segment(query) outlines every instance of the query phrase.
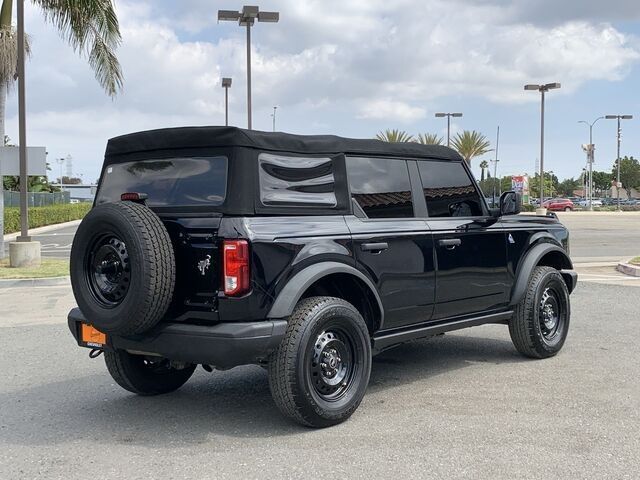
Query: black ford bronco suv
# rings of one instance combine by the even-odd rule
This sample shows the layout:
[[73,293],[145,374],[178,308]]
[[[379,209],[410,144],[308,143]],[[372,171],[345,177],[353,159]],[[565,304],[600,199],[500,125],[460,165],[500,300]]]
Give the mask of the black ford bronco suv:
[[108,372],[123,389],[145,396],[175,391],[189,379],[198,364],[208,371],[248,364],[265,366],[274,401],[284,414],[305,425],[323,428],[344,421],[357,409],[366,391],[374,354],[407,341],[486,323],[506,324],[516,349],[527,357],[544,358],[557,354],[566,339],[570,318],[569,295],[578,281],[568,254],[568,233],[555,216],[519,216],[519,198],[513,191],[501,195],[499,209],[489,209],[465,161],[453,150],[440,146],[250,131],[229,127],[192,127],[140,132],[109,140],[95,204],[76,232],[71,255],[71,280],[78,307],[69,313],[68,325],[79,346],[92,348],[92,357],[104,352]]

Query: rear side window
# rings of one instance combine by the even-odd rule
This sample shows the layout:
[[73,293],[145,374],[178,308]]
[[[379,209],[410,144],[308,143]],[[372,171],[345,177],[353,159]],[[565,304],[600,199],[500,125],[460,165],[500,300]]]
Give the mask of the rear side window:
[[471,178],[460,162],[428,161],[419,161],[418,166],[424,192],[429,217],[450,217],[483,216],[483,210],[479,194]]
[[399,159],[391,159],[347,158],[347,174],[352,196],[369,218],[392,218],[413,217],[414,215],[408,169],[406,161]]
[[333,208],[338,205],[336,194],[335,159],[330,157],[301,157],[261,153],[258,158],[259,166],[260,200],[262,204],[266,206],[320,207]]
[[97,196],[97,204],[119,201],[122,193],[133,192],[147,194],[147,205],[158,207],[207,206],[219,206],[224,202],[226,194],[227,174],[227,157],[199,157],[197,158],[172,158],[136,161],[109,165],[104,172]]

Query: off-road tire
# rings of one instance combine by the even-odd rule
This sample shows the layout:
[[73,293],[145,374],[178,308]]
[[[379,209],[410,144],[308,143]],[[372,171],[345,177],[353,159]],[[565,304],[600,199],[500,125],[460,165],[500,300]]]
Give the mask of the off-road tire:
[[168,360],[158,359],[156,364],[147,361],[143,356],[133,355],[123,350],[105,351],[105,361],[108,371],[117,384],[129,392],[144,396],[158,395],[173,392],[186,383],[195,371],[196,365],[190,364],[181,369],[171,367]]
[[[129,335],[141,333],[155,326],[167,311],[173,296],[176,272],[174,252],[168,232],[157,215],[144,205],[131,202],[117,202],[98,205],[89,212],[80,225],[73,241],[70,266],[71,280],[74,295],[80,309],[88,321],[99,330],[108,334]],[[126,250],[126,257],[118,268],[126,268],[126,277],[117,281],[126,283],[126,291],[123,285],[120,302],[107,303],[97,286],[95,261],[102,241],[114,243],[119,251],[120,245]]]
[[[358,407],[366,391],[371,369],[371,344],[368,329],[361,315],[355,307],[342,299],[330,297],[310,297],[299,302],[289,319],[286,333],[279,347],[270,357],[268,368],[269,384],[274,401],[284,415],[305,426],[320,428],[335,425],[348,419]],[[344,342],[352,345],[353,356],[343,355],[352,359],[355,373],[337,388],[344,388],[343,396],[336,399],[329,399],[321,394],[313,384],[317,381],[317,371],[313,372],[314,359],[323,356],[318,354],[319,343],[332,335],[339,339],[343,335],[352,339]],[[340,333],[342,328],[347,333]]]
[[[509,323],[509,332],[514,345],[521,354],[528,357],[537,359],[546,358],[556,355],[563,346],[568,332],[570,320],[570,307],[569,294],[566,284],[559,271],[551,267],[543,266],[537,266],[532,273],[525,294],[517,306],[513,316]],[[557,304],[558,316],[558,328],[555,335],[545,330],[543,298],[547,291],[552,291]]]

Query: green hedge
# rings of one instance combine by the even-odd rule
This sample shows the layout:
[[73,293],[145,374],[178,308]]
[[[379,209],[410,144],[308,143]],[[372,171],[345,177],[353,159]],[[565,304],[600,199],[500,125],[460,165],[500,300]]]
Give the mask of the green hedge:
[[[42,207],[37,207],[29,208],[29,229],[81,219],[86,215],[91,208],[92,203],[78,203],[76,204],[61,204]],[[20,212],[18,208],[6,208],[4,216],[4,234],[11,233],[20,231]]]

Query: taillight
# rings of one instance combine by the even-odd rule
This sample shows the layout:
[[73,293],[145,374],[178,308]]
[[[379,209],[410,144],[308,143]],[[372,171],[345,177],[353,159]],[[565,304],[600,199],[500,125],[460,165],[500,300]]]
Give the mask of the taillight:
[[250,269],[249,246],[247,240],[224,240],[223,245],[223,273],[224,293],[228,296],[239,296],[247,293],[250,289]]

